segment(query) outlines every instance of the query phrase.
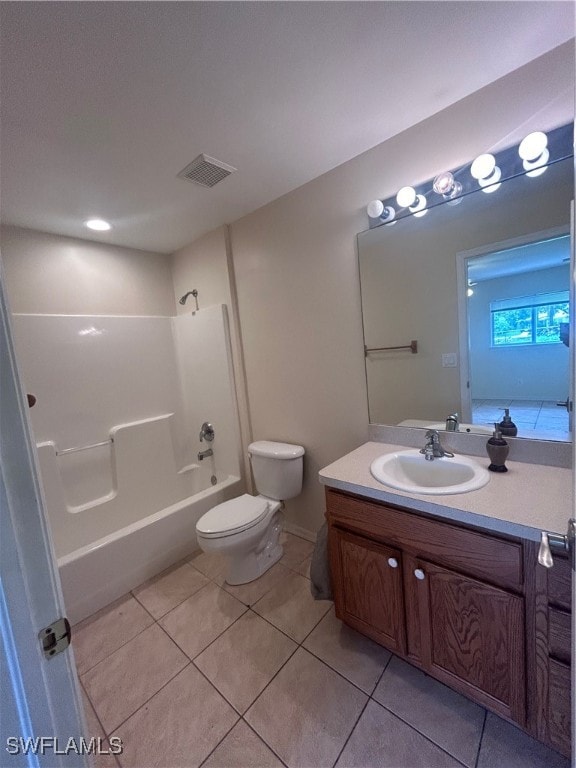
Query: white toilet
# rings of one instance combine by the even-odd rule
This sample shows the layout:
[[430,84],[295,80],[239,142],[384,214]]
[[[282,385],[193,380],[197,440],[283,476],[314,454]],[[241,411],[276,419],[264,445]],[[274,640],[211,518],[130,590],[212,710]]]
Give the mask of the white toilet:
[[204,552],[218,552],[226,556],[228,561],[226,581],[233,586],[254,581],[282,557],[283,549],[279,539],[282,528],[282,501],[296,496],[301,492],[304,448],[296,445],[267,441],[258,441],[250,444],[248,448],[258,495],[254,496],[246,494],[218,505],[202,516],[196,526],[198,544]]

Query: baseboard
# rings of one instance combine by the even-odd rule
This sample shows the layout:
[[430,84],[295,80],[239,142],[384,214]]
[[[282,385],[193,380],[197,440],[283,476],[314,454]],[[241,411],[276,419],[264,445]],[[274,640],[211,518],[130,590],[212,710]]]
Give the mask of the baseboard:
[[284,525],[284,530],[289,533],[293,534],[314,543],[316,542],[317,534],[310,531],[302,527],[285,520]]

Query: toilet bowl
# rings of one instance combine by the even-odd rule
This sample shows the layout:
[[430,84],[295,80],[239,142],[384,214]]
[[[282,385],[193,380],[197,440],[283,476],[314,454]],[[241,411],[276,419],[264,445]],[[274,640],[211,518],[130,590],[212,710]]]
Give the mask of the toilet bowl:
[[232,585],[248,583],[258,578],[278,561],[284,553],[280,541],[283,519],[283,500],[294,497],[302,491],[302,468],[304,449],[300,446],[269,441],[259,441],[251,444],[248,449],[257,489],[262,492],[256,496],[245,494],[216,506],[201,517],[196,526],[198,544],[203,551],[223,554],[227,560],[226,581]]

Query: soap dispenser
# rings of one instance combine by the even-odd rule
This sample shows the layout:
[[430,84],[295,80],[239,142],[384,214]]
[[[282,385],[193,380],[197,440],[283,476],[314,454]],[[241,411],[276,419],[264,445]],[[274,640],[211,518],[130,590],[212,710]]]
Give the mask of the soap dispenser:
[[501,422],[497,425],[499,430],[503,436],[514,437],[517,435],[518,431],[517,427],[512,420],[510,416],[509,409],[505,407],[504,412],[504,416]]
[[505,462],[509,452],[509,445],[502,436],[499,425],[496,422],[494,425],[495,429],[492,437],[487,441],[486,446],[487,452],[491,462],[488,468],[490,471],[503,473],[508,471]]

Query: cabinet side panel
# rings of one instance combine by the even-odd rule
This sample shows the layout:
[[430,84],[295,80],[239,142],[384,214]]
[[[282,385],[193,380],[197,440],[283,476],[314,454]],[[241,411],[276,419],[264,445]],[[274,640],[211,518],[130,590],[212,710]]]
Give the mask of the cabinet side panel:
[[548,711],[549,735],[551,744],[565,755],[570,755],[571,704],[570,683],[570,667],[550,658],[549,663],[549,692]]

